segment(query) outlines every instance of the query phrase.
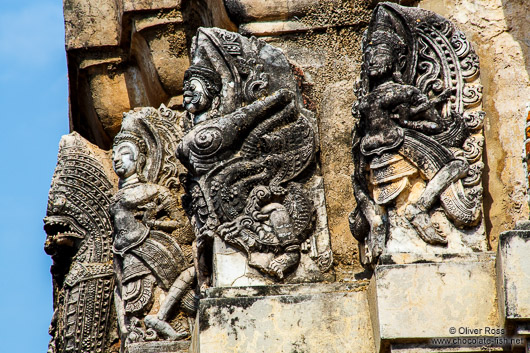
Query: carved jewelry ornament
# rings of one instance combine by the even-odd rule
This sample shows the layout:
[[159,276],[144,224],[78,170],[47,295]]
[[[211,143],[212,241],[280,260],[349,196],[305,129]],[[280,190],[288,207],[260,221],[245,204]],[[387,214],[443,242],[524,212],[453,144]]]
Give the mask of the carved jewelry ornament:
[[[189,171],[186,183],[188,194],[188,208],[197,238],[197,265],[200,285],[209,285],[213,259],[212,248],[215,239],[237,249],[246,256],[248,265],[270,280],[277,281],[290,277],[294,281],[315,281],[331,264],[331,252],[325,242],[319,247],[315,230],[315,208],[313,200],[316,191],[311,189],[318,178],[314,173],[315,155],[317,148],[314,119],[311,113],[305,109],[290,65],[281,51],[259,40],[215,28],[201,28],[194,39],[192,49],[192,64],[186,73],[184,99],[184,106],[188,112],[187,131],[177,150],[177,155]],[[235,265],[229,271],[238,272]],[[314,262],[320,258],[329,259],[318,262]]]
[[112,299],[114,287],[114,279],[112,259],[112,228],[108,209],[114,190],[113,184],[100,160],[109,158],[103,153],[96,154],[97,147],[93,146],[75,132],[61,139],[57,166],[52,180],[44,226],[47,236],[45,244],[45,252],[52,256],[53,264],[51,269],[54,287],[54,313],[50,329],[52,337],[48,350],[49,353],[71,352],[108,352],[112,341],[115,315],[112,309]]
[[356,89],[357,100],[351,109],[356,120],[352,151],[355,170],[352,179],[357,206],[350,216],[351,232],[360,243],[361,260],[365,266],[373,266],[381,255],[402,252],[423,253],[466,252],[486,249],[481,217],[482,207],[482,190],[481,186],[483,138],[481,130],[484,113],[475,109],[480,107],[482,89],[478,81],[479,64],[477,55],[463,33],[447,20],[429,11],[404,7],[390,3],[381,3],[376,8],[362,42],[363,58],[361,77]]
[[[113,163],[115,171],[120,179],[120,187],[110,207],[114,228],[113,251],[115,255],[115,268],[117,279],[117,286],[115,294],[117,313],[123,352],[135,347],[134,351],[146,351],[160,345],[160,341],[176,341],[189,336],[191,322],[188,316],[195,312],[197,299],[194,291],[195,271],[192,260],[191,247],[193,236],[179,202],[179,186],[177,161],[174,154],[179,136],[177,115],[162,105],[158,110],[154,108],[139,108],[124,115],[121,130],[115,138],[113,148]],[[166,347],[166,351],[174,351]]]

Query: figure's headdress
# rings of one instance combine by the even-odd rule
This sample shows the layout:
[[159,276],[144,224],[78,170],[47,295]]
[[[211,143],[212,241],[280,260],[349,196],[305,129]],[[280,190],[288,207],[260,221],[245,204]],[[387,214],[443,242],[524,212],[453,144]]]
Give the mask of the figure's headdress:
[[167,108],[163,105],[158,109],[147,107],[134,109],[124,114],[121,130],[116,136],[114,140],[114,146],[125,141],[130,142],[137,146],[140,153],[145,154],[145,164],[140,172],[138,171],[140,179],[147,182],[151,182],[170,187],[174,184],[178,184],[177,174],[178,174],[175,152],[178,143],[179,135],[177,117],[175,113]]
[[204,66],[192,65],[185,71],[184,82],[191,80],[193,78],[199,79],[203,83],[205,88],[206,88],[205,93],[207,97],[211,99],[218,95],[221,91],[222,85],[221,79],[219,74],[211,69]]
[[282,51],[254,37],[248,38],[239,34],[216,28],[199,28],[192,42],[191,53],[191,65],[186,74],[209,80],[212,90],[219,89],[221,98],[219,110],[220,115],[231,113],[242,106],[247,105],[258,99],[282,88],[287,89],[293,92],[297,91],[298,87],[293,75],[291,66]]
[[374,32],[372,32],[370,37],[364,45],[367,46],[369,45],[374,46],[381,44],[385,44],[389,45],[393,52],[394,53],[400,55],[406,55],[407,49],[405,43],[394,31],[385,31],[378,29]]
[[147,148],[146,144],[142,138],[137,134],[135,132],[129,131],[124,131],[119,133],[115,136],[115,137],[113,141],[113,148],[124,142],[129,142],[137,146],[139,152],[145,155],[147,152]]
[[416,57],[415,53],[416,49],[415,33],[408,23],[408,20],[400,7],[394,4],[385,2],[379,4],[374,11],[369,25],[363,36],[362,47],[364,51],[370,45],[387,44],[391,49],[394,56],[405,56],[404,65],[399,72],[406,84],[412,82],[416,63]]

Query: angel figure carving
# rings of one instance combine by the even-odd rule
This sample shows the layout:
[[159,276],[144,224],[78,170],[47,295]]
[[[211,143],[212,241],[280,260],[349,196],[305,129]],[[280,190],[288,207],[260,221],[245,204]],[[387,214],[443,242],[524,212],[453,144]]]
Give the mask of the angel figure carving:
[[352,179],[357,207],[350,216],[351,233],[361,242],[361,259],[365,265],[372,266],[384,252],[390,233],[409,232],[428,244],[444,248],[448,243],[447,232],[433,218],[433,212],[441,213],[458,229],[475,227],[481,221],[481,186],[472,181],[477,166],[469,167],[481,157],[482,145],[477,146],[480,154],[470,155],[468,146],[471,141],[480,140],[481,136],[473,136],[464,116],[464,109],[473,105],[466,100],[464,81],[477,73],[466,72],[462,67],[470,57],[479,65],[474,52],[460,53],[458,45],[466,38],[444,19],[427,11],[402,7],[394,4],[382,3],[375,10],[369,27],[363,39],[363,64],[361,78],[356,89],[358,100],[353,104],[352,112],[357,121],[352,147],[355,170]]

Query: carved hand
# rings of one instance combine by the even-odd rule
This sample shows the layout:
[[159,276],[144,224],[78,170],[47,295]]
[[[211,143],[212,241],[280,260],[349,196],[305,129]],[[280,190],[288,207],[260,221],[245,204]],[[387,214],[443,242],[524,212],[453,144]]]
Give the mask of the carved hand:
[[155,203],[154,202],[150,202],[146,204],[141,206],[138,206],[138,209],[143,210],[145,210],[142,220],[147,226],[153,226],[156,216],[157,208]]

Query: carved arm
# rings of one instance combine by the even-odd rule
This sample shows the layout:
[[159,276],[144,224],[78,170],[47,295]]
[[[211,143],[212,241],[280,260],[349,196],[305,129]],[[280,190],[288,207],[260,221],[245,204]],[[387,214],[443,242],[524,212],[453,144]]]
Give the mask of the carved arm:
[[[178,222],[173,219],[177,219],[175,214],[177,207],[177,201],[169,189],[159,186],[158,192],[155,198],[147,204],[140,208],[145,209],[144,217],[144,221],[148,226],[169,232],[171,232],[179,226]],[[167,215],[167,219],[157,219],[158,215],[162,211]]]
[[238,109],[234,112],[224,116],[216,120],[208,121],[198,125],[183,138],[177,150],[178,157],[186,164],[190,150],[195,154],[201,156],[208,156],[231,147],[235,141],[245,134],[266,116],[274,114],[277,110],[281,109],[294,99],[294,95],[290,90],[281,89],[271,95],[256,101],[249,105]]
[[427,134],[432,134],[441,132],[442,126],[440,123],[441,118],[435,106],[447,98],[450,93],[448,89],[437,97],[431,100],[424,94],[414,87],[410,86],[411,91],[408,93],[411,95],[410,100],[412,104],[403,103],[397,106],[393,111],[398,114],[399,121],[401,126],[415,130]]

